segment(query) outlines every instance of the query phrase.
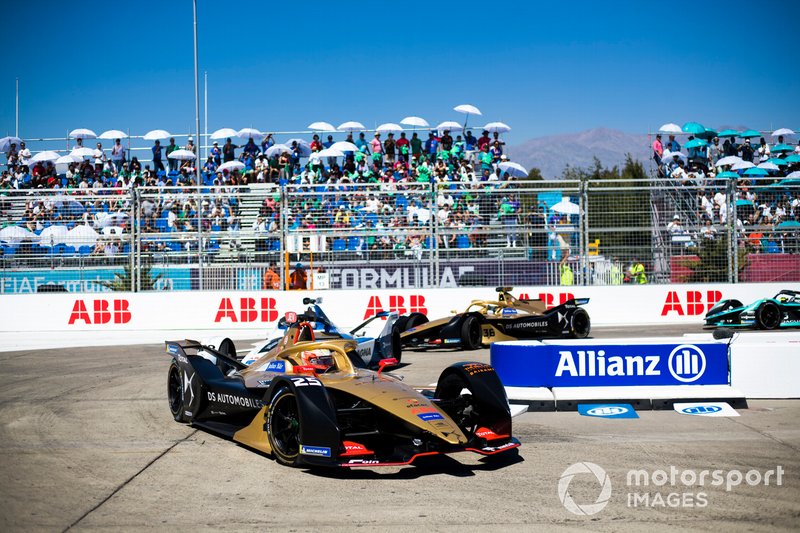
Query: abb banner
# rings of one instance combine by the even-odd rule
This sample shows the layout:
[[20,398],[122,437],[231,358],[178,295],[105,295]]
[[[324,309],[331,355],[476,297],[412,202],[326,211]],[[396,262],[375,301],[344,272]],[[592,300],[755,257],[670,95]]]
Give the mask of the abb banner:
[[[493,288],[452,288],[442,289],[292,291],[230,291],[218,292],[162,291],[150,293],[106,293],[101,296],[92,294],[51,294],[3,295],[0,299],[0,309],[3,317],[0,332],[50,331],[145,330],[151,331],[238,330],[258,337],[285,313],[303,311],[306,306],[302,304],[303,297],[323,297],[322,308],[341,327],[355,326],[383,310],[405,313],[420,312],[434,319],[465,310],[473,300],[494,300],[498,296]],[[759,283],[728,285],[655,285],[587,287],[572,286],[567,290],[557,287],[517,287],[511,291],[518,298],[543,300],[549,309],[574,297],[591,299],[585,307],[595,326],[674,324],[702,324],[703,315],[715,304],[726,299],[736,299],[745,303],[774,295],[782,289],[800,289],[790,284]]]

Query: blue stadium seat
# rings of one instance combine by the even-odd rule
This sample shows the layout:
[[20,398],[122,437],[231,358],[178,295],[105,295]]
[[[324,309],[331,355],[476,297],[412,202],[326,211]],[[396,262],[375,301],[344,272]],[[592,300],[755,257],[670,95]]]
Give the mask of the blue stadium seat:
[[63,250],[64,255],[75,255],[76,253],[76,248],[73,246],[64,245],[64,252]]
[[280,240],[278,239],[273,239],[271,240],[270,241],[270,250],[275,251],[280,251]]
[[89,255],[91,254],[93,249],[92,246],[91,246],[83,245],[85,246],[80,246],[78,249],[78,253],[81,255]]
[[456,241],[456,247],[460,249],[465,249],[470,247],[470,243],[469,239],[467,235],[465,235],[461,234],[457,236]]
[[56,254],[60,255],[65,254],[67,246],[64,244],[58,244],[53,247],[53,253]]
[[341,238],[337,238],[333,240],[332,247],[332,251],[343,251],[346,249],[347,245],[345,239]]
[[360,249],[359,242],[359,238],[357,237],[348,237],[347,240],[347,250],[352,251],[357,251]]

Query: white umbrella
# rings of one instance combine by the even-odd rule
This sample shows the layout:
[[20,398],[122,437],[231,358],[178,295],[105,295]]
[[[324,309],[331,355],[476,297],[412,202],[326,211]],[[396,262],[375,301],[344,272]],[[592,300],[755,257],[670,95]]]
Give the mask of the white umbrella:
[[71,151],[70,155],[82,158],[90,157],[94,157],[95,153],[95,150],[87,147],[79,147],[81,148],[76,148]]
[[115,227],[125,223],[130,217],[129,213],[119,212],[113,212],[115,213],[110,213],[105,216],[98,219],[96,226],[102,228],[111,227]]
[[398,134],[403,131],[402,127],[394,123],[384,123],[377,127],[375,131],[382,133],[396,133]]
[[102,133],[97,137],[100,139],[115,139],[119,138],[120,139],[128,137],[126,133],[120,130],[109,130]]
[[290,146],[280,143],[282,144],[276,144],[267,149],[265,153],[268,157],[273,157],[278,156],[284,152],[291,152],[292,150]]
[[673,123],[668,123],[661,126],[658,130],[660,132],[670,134],[679,134],[683,133],[681,126]]
[[483,127],[484,130],[491,132],[495,132],[502,133],[510,131],[512,129],[504,123],[500,122],[490,122]]
[[359,151],[358,147],[353,143],[346,141],[340,141],[332,144],[329,148],[343,152],[355,152]]
[[99,237],[99,235],[90,225],[80,225],[70,229],[66,236],[68,244],[76,248],[83,246],[93,246]]
[[736,170],[741,170],[751,168],[755,166],[752,162],[742,160],[734,164],[731,168],[731,170],[738,171]]
[[350,132],[355,131],[366,130],[365,126],[359,122],[355,121],[349,121],[343,123],[339,125],[337,129],[340,131],[345,131]]
[[784,179],[800,179],[800,171],[794,171],[787,175],[786,175]]
[[56,161],[61,155],[53,151],[43,151],[34,155],[31,159],[32,162]]
[[440,131],[446,130],[461,129],[462,125],[454,121],[445,121],[436,126],[436,129]]
[[238,132],[231,128],[222,128],[217,130],[211,134],[210,139],[214,140],[225,139],[232,137],[238,137]]
[[55,160],[56,165],[67,165],[78,162],[82,161],[82,157],[72,154],[69,154],[61,156]]
[[794,131],[788,128],[782,128],[775,130],[772,134],[773,137],[795,135]]
[[405,125],[416,127],[420,127],[427,128],[431,126],[427,121],[422,118],[414,116],[406,117],[400,121],[400,124]]
[[237,134],[238,138],[247,139],[252,138],[256,141],[260,141],[264,137],[264,133],[254,128],[242,128]]
[[512,162],[500,162],[497,167],[503,172],[507,172],[510,176],[517,177],[528,177],[528,172],[523,166],[518,163]]
[[758,168],[769,171],[775,171],[779,170],[779,166],[775,164],[767,161],[757,165]]
[[0,151],[5,152],[9,149],[11,144],[16,144],[18,148],[22,141],[19,137],[11,136],[8,136],[0,138]]
[[314,122],[308,126],[308,129],[317,131],[326,132],[337,132],[336,128],[331,124],[327,122],[320,121]]
[[26,240],[32,240],[36,238],[36,235],[25,228],[20,226],[8,226],[0,230],[0,241],[14,244]]
[[98,136],[92,130],[84,128],[78,128],[71,131],[69,135],[72,138],[93,139]]
[[220,171],[228,170],[230,172],[234,170],[239,170],[245,167],[243,162],[233,160],[235,161],[230,161],[222,164],[217,170]]
[[168,158],[179,160],[192,160],[196,159],[196,155],[192,151],[184,149],[179,149],[172,152],[168,155]]
[[169,131],[157,129],[150,131],[144,135],[143,139],[148,140],[156,140],[167,139],[173,136],[168,132]]
[[40,246],[50,246],[69,242],[67,239],[69,229],[66,225],[54,225],[44,228],[39,236],[39,242]]
[[563,214],[580,214],[580,209],[578,205],[573,203],[567,198],[562,198],[562,200],[551,207],[552,210]]
[[319,157],[343,157],[344,153],[340,150],[331,147],[322,150],[316,154]]
[[664,151],[663,160],[667,160],[675,156],[680,157],[678,158],[686,160],[687,156],[683,153],[678,151],[674,152],[668,151],[670,150],[666,150]]
[[482,115],[481,111],[476,107],[472,105],[468,104],[463,104],[455,107],[454,108],[455,111],[469,115],[469,114],[478,115]]
[[727,156],[718,160],[716,164],[717,167],[725,166],[729,165],[733,165],[743,160],[737,156]]

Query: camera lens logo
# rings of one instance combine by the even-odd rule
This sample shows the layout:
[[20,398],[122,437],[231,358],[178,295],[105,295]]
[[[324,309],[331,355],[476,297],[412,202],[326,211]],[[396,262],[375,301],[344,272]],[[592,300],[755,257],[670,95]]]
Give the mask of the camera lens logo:
[[[562,504],[569,511],[574,514],[584,516],[593,515],[603,510],[609,501],[612,491],[612,487],[610,479],[603,468],[591,462],[581,462],[569,466],[562,474],[558,484],[558,494]],[[601,486],[601,490],[595,502],[596,503],[580,505],[575,502],[569,490],[570,484],[575,476],[580,474],[593,474]]]
[[702,350],[693,345],[681,345],[673,349],[668,358],[668,368],[673,377],[677,380],[686,383],[694,382],[704,374],[706,367],[706,357]]

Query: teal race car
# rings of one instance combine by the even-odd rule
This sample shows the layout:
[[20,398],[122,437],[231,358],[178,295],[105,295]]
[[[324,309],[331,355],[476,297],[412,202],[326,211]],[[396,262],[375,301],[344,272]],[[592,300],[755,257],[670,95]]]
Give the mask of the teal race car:
[[790,290],[782,290],[772,298],[764,298],[745,306],[739,301],[734,299],[724,300],[715,305],[705,316],[705,328],[727,327],[754,328],[768,330],[783,328],[800,327],[800,291]]

